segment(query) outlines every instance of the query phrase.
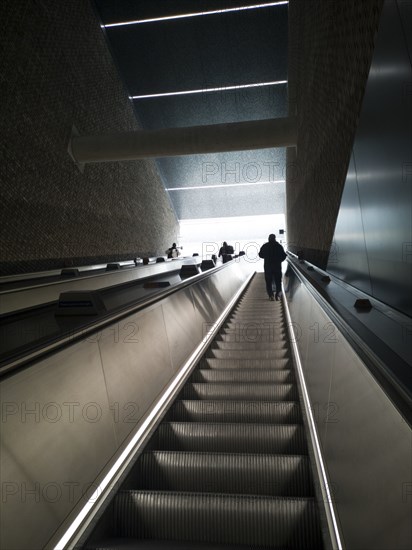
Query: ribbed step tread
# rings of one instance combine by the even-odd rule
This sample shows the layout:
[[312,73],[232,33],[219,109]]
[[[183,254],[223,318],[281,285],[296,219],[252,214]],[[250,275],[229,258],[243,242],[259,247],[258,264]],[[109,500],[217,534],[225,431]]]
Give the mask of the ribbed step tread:
[[289,345],[288,337],[284,334],[280,334],[272,331],[258,332],[254,334],[238,334],[237,335],[235,331],[231,332],[220,332],[217,337],[215,341],[218,342],[235,342],[241,344],[245,343],[256,344],[263,343],[280,342],[286,345]]
[[229,358],[227,359],[208,357],[203,358],[199,364],[202,368],[219,369],[233,369],[244,368],[248,369],[250,368],[261,369],[259,368],[268,369],[284,369],[291,368],[292,362],[290,358],[264,359],[253,359]]
[[252,330],[254,325],[258,330],[262,330],[264,328],[277,327],[285,329],[285,320],[283,315],[266,315],[268,316],[260,315],[259,312],[254,315],[250,314],[246,315],[238,313],[233,315],[227,319],[227,324],[233,325],[237,326],[237,328],[245,330]]
[[226,341],[215,340],[212,345],[210,349],[232,350],[242,351],[275,351],[282,350],[287,351],[288,347],[288,343],[285,341],[268,340],[247,341],[247,340],[242,341],[234,340],[224,340]]
[[[250,545],[223,545],[211,543],[186,542],[166,540],[147,540],[132,538],[110,538],[98,542],[91,546],[87,546],[85,550],[251,550]],[[259,546],[259,550],[272,550],[272,548],[264,547]]]
[[290,355],[288,349],[259,350],[221,350],[217,349],[209,348],[207,355],[208,357],[224,359],[273,359],[273,358],[277,359],[286,358]]
[[286,333],[287,331],[285,325],[284,320],[271,319],[270,321],[265,321],[265,322],[258,320],[246,322],[237,322],[230,318],[222,327],[220,331],[225,333],[250,334],[258,332],[258,333],[269,332],[275,333],[280,332]]
[[132,482],[133,489],[148,490],[202,492],[280,496],[309,497],[313,496],[308,456],[216,453],[199,453],[168,451],[151,451],[143,454],[137,463]]
[[307,450],[303,426],[297,425],[242,424],[236,423],[203,423],[163,422],[157,430],[157,440],[155,440],[155,450],[195,451],[204,452],[265,453],[274,454],[306,454]]
[[[281,335],[265,334],[261,334],[256,337],[256,339],[246,338],[239,337],[234,334],[227,334],[225,335],[221,335],[213,341],[213,345],[219,342],[224,342],[228,344],[237,345],[241,348],[246,349],[248,344],[267,345],[272,349],[281,348],[289,348],[289,340]],[[218,345],[213,347],[219,347]],[[253,349],[253,345],[252,347],[249,349]]]
[[274,384],[281,383],[294,383],[294,377],[292,371],[288,369],[243,369],[239,370],[231,369],[221,369],[217,370],[207,369],[199,369],[194,371],[190,379],[192,383],[206,383],[233,382],[270,383]]
[[122,491],[116,497],[114,505],[114,517],[117,528],[116,536],[146,539],[163,539],[181,541],[207,542],[221,544],[239,544],[277,548],[318,549],[322,546],[319,529],[316,505],[312,498],[280,498],[215,494],[171,493],[152,491]]
[[228,382],[226,383],[187,383],[182,390],[180,395],[180,399],[196,399],[219,400],[243,400],[266,401],[298,401],[297,387],[293,384],[275,384],[271,385],[266,383],[259,384],[255,383]]
[[168,420],[178,422],[215,422],[231,423],[238,421],[245,423],[293,424],[302,424],[301,410],[299,403],[282,401],[276,402],[232,401],[182,400],[175,402],[171,410],[168,414]]
[[292,401],[267,402],[263,401],[202,401],[197,400],[188,400],[176,401],[173,406],[168,415],[168,419],[172,422],[235,422],[267,424],[302,424],[302,419],[301,412],[299,403]]

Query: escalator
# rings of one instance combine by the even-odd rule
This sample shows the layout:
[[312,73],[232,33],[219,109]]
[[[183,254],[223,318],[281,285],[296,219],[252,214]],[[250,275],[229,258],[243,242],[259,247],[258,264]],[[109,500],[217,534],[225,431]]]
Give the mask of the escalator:
[[198,364],[119,491],[84,546],[88,549],[143,548],[191,549],[252,548],[303,548],[322,549],[323,542],[293,364],[290,352],[282,301],[272,302],[267,299],[263,274],[257,274],[231,313],[207,352]]

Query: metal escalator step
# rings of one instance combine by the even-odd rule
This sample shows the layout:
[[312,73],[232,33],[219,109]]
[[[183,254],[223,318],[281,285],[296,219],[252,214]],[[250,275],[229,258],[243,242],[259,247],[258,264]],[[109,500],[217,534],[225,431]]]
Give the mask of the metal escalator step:
[[232,369],[253,368],[257,369],[261,368],[266,369],[283,369],[292,367],[292,362],[290,358],[266,359],[242,359],[238,358],[232,359],[223,359],[208,357],[206,357],[201,360],[199,364],[202,368],[219,369]]
[[168,415],[169,421],[184,422],[210,422],[214,423],[218,422],[229,423],[237,421],[245,423],[293,424],[302,424],[301,410],[299,403],[283,401],[276,402],[252,401],[217,401],[195,400],[182,400],[176,401]]
[[241,359],[260,359],[283,358],[289,356],[289,349],[259,350],[221,350],[211,348],[213,349],[209,349],[207,353],[208,357],[212,357],[224,359],[238,358]]
[[232,320],[228,320],[222,327],[222,331],[233,331],[234,329],[246,331],[250,331],[254,330],[261,331],[269,330],[274,331],[278,331],[286,333],[287,329],[283,319],[279,319],[279,320],[271,318],[269,321],[262,321],[260,318],[253,321],[245,322],[236,322]]
[[239,313],[242,314],[247,314],[256,315],[260,314],[265,315],[279,315],[283,314],[283,305],[279,303],[274,304],[267,298],[264,302],[260,302],[256,303],[250,302],[248,304],[244,303],[240,303],[232,309],[231,315]]
[[247,340],[239,341],[225,341],[215,340],[212,345],[212,349],[233,350],[243,350],[247,351],[256,350],[262,351],[284,350],[288,350],[288,343],[285,341],[258,341],[260,340],[254,341]]
[[246,424],[234,423],[201,423],[163,422],[158,429],[154,450],[163,450],[212,452],[258,453],[281,454],[306,454],[307,450],[303,426],[295,425]]
[[219,340],[235,336],[240,341],[263,341],[269,338],[277,341],[282,340],[288,342],[289,338],[287,331],[283,330],[279,330],[276,326],[263,328],[255,328],[255,329],[239,326],[232,326],[230,327],[226,327],[219,332],[218,337]]
[[247,334],[245,333],[236,333],[235,331],[232,333],[220,333],[215,340],[216,342],[239,343],[239,344],[246,343],[246,344],[251,343],[278,343],[288,347],[289,343],[289,340],[287,336],[272,332],[259,332]]
[[268,321],[264,322],[259,319],[254,320],[256,321],[242,322],[228,321],[221,327],[221,332],[227,333],[236,332],[234,331],[248,333],[257,332],[262,333],[270,331],[273,332],[281,332],[286,333],[287,329],[283,320],[278,321],[275,319],[271,319]]
[[291,370],[287,369],[282,370],[278,369],[244,369],[240,370],[230,369],[222,369],[218,370],[206,369],[198,369],[193,372],[190,380],[192,383],[225,382],[242,382],[271,383],[275,384],[280,383],[293,383],[295,379]]
[[[251,545],[223,545],[212,543],[203,543],[166,540],[153,540],[130,538],[110,538],[98,542],[92,545],[88,545],[85,550],[251,550]],[[267,550],[260,546],[258,550]],[[273,550],[273,547],[268,549]]]
[[285,321],[283,315],[261,315],[257,312],[256,314],[242,314],[238,313],[233,315],[228,318],[227,323],[242,325],[248,326],[249,325],[257,324],[261,326],[264,325],[283,325],[285,328]]
[[120,492],[116,497],[114,504],[114,515],[116,526],[116,536],[181,541],[205,542],[221,544],[239,544],[277,548],[319,549],[322,545],[316,505],[312,498],[281,498],[234,495],[183,493],[129,490]]
[[173,451],[150,451],[142,454],[138,461],[129,486],[141,490],[151,490],[201,492],[279,496],[311,497],[313,494],[308,456],[286,455],[181,452]]
[[183,388],[180,395],[181,399],[231,400],[272,401],[298,401],[297,387],[293,384],[281,384],[253,383],[229,382],[227,383],[187,383]]

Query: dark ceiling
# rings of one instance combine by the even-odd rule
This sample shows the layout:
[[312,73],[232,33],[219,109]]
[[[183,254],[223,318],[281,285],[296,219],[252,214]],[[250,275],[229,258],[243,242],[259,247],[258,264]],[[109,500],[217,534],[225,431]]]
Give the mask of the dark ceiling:
[[[287,4],[112,27],[106,25],[120,22],[236,8],[257,5],[257,2],[212,0],[94,0],[116,63],[130,96],[136,96],[200,90],[200,93],[133,99],[136,114],[144,130],[257,120],[287,116],[287,83],[229,90],[205,91],[211,88],[217,88],[283,81],[287,81]],[[158,167],[179,219],[187,219],[283,213],[285,208],[285,187],[284,182],[285,148],[228,153],[195,155],[157,159]]]

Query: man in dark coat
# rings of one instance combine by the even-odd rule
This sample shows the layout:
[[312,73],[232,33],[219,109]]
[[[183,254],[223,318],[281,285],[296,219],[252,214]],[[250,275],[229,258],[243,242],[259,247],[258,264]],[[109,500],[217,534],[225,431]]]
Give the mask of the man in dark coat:
[[279,300],[279,295],[281,291],[281,282],[282,278],[281,263],[286,259],[286,255],[284,249],[276,240],[276,235],[270,234],[268,238],[268,242],[262,246],[259,252],[259,257],[264,258],[264,267],[266,287],[270,300],[274,301],[273,282],[276,286],[276,292],[275,296],[276,300]]

